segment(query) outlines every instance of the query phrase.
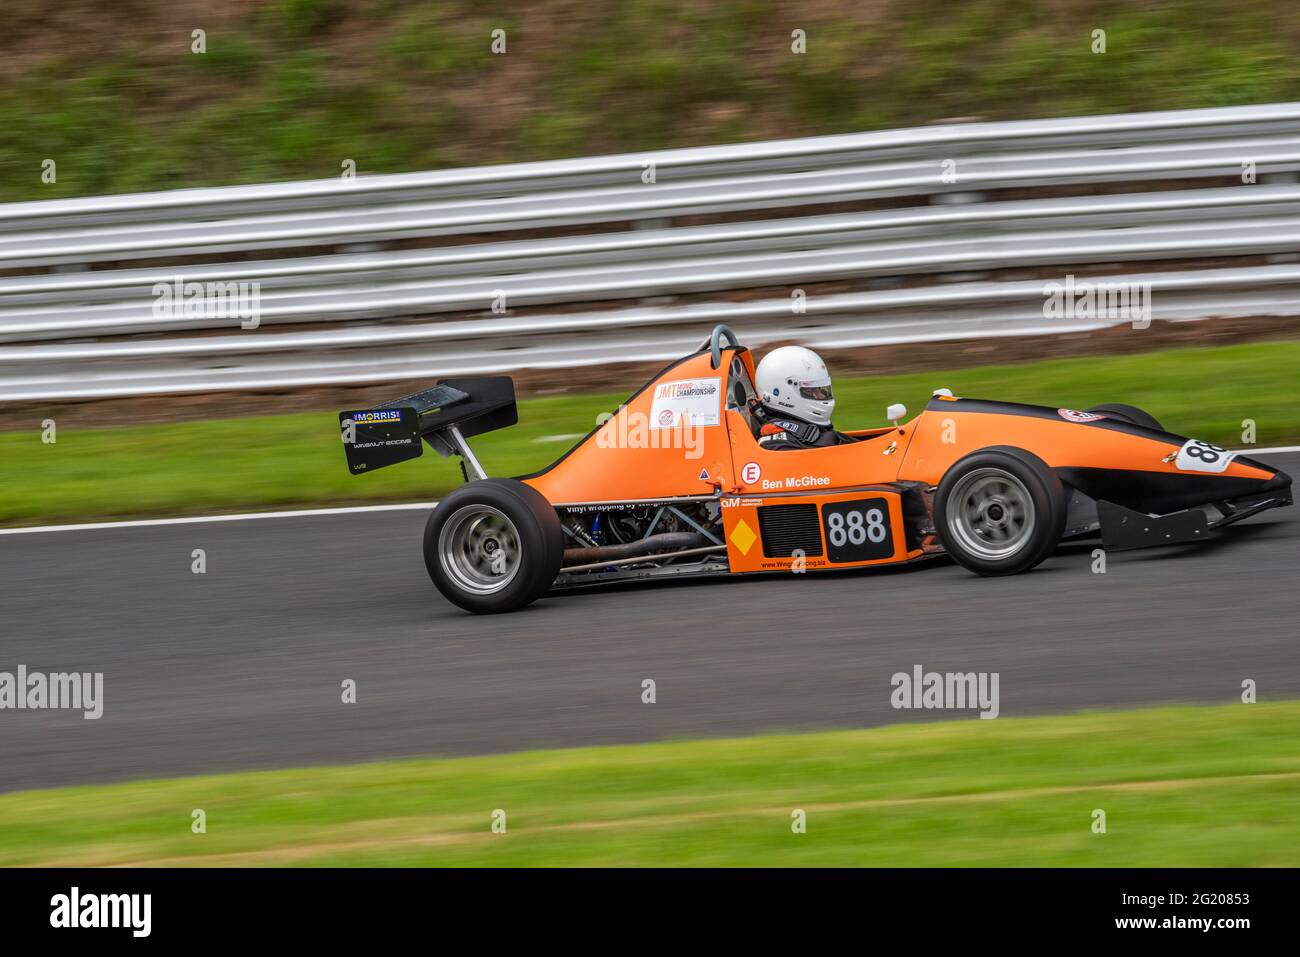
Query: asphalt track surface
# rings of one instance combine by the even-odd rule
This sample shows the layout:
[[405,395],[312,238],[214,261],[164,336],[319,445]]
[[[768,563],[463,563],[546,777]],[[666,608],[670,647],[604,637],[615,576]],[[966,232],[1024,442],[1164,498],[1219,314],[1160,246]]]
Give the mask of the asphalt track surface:
[[[553,597],[512,616],[470,617],[444,602],[428,581],[419,552],[424,511],[389,511],[0,536],[0,671],[103,671],[104,716],[96,721],[68,711],[0,711],[0,791],[245,769],[353,762],[403,755],[452,755],[801,729],[849,728],[937,718],[977,720],[974,712],[893,710],[890,676],[920,663],[926,670],[999,672],[1002,715],[1239,700],[1242,680],[1255,679],[1261,700],[1300,696],[1300,508],[1266,512],[1222,533],[1214,543],[1110,554],[1105,575],[1092,573],[1092,543],[1070,543],[1031,574],[1005,579],[979,579],[944,560],[897,570],[634,586]],[[1294,474],[1300,471],[1300,453],[1261,456]],[[194,548],[206,550],[207,574],[190,571]],[[341,682],[356,680],[357,703],[341,703]],[[656,681],[656,704],[641,703],[645,678]]]

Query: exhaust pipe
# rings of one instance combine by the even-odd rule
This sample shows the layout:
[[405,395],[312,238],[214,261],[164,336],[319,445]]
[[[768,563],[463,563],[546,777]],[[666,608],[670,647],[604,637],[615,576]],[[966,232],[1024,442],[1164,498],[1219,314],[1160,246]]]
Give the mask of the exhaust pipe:
[[712,544],[707,537],[697,532],[667,532],[653,535],[635,542],[591,547],[574,547],[563,550],[563,566],[580,565],[608,560],[625,559],[647,555],[660,550],[680,550]]

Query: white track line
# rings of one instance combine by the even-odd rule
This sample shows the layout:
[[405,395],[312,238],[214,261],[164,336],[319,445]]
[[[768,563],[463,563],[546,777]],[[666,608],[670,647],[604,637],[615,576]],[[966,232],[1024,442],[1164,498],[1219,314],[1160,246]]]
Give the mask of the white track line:
[[[438,503],[428,502],[298,510],[152,519],[111,522],[6,528],[0,528],[0,535],[29,534],[33,533],[158,526],[216,522],[332,515],[384,511],[429,509]],[[1239,450],[1242,454],[1255,455],[1300,452],[1299,445],[1258,449]]]
[[437,502],[423,503],[409,503],[283,511],[243,513],[239,514],[134,520],[111,522],[6,528],[0,529],[0,535],[26,534],[31,533],[156,526],[295,517],[344,514],[380,511],[431,509]]

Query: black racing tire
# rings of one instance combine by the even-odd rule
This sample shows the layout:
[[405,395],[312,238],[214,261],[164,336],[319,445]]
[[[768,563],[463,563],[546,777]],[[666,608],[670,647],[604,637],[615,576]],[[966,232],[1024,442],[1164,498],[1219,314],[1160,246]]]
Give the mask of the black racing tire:
[[539,491],[515,479],[483,479],[458,487],[436,506],[426,526],[423,545],[426,568],[437,589],[452,603],[472,613],[489,614],[513,611],[526,606],[544,594],[554,582],[562,563],[563,539],[558,513]]
[[1132,424],[1160,431],[1165,431],[1159,421],[1153,416],[1141,409],[1133,406],[1119,403],[1111,403],[1092,407],[1084,411],[1090,413],[1099,414]]
[[934,501],[934,519],[938,536],[947,553],[961,566],[982,576],[1015,575],[1035,567],[1054,551],[1064,533],[1066,514],[1066,493],[1057,475],[1036,455],[1016,447],[1000,446],[980,449],[955,462],[942,477]]

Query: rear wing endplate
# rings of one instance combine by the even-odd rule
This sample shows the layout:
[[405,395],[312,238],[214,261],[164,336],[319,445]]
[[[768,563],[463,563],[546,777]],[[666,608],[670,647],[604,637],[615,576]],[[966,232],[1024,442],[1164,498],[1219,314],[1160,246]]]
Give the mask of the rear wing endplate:
[[377,408],[339,412],[339,421],[349,472],[359,474],[418,457],[423,453],[422,438],[441,456],[460,455],[478,478],[487,477],[465,440],[470,437],[513,425],[519,420],[512,379],[507,376],[485,376],[442,380],[432,388],[401,398]]

